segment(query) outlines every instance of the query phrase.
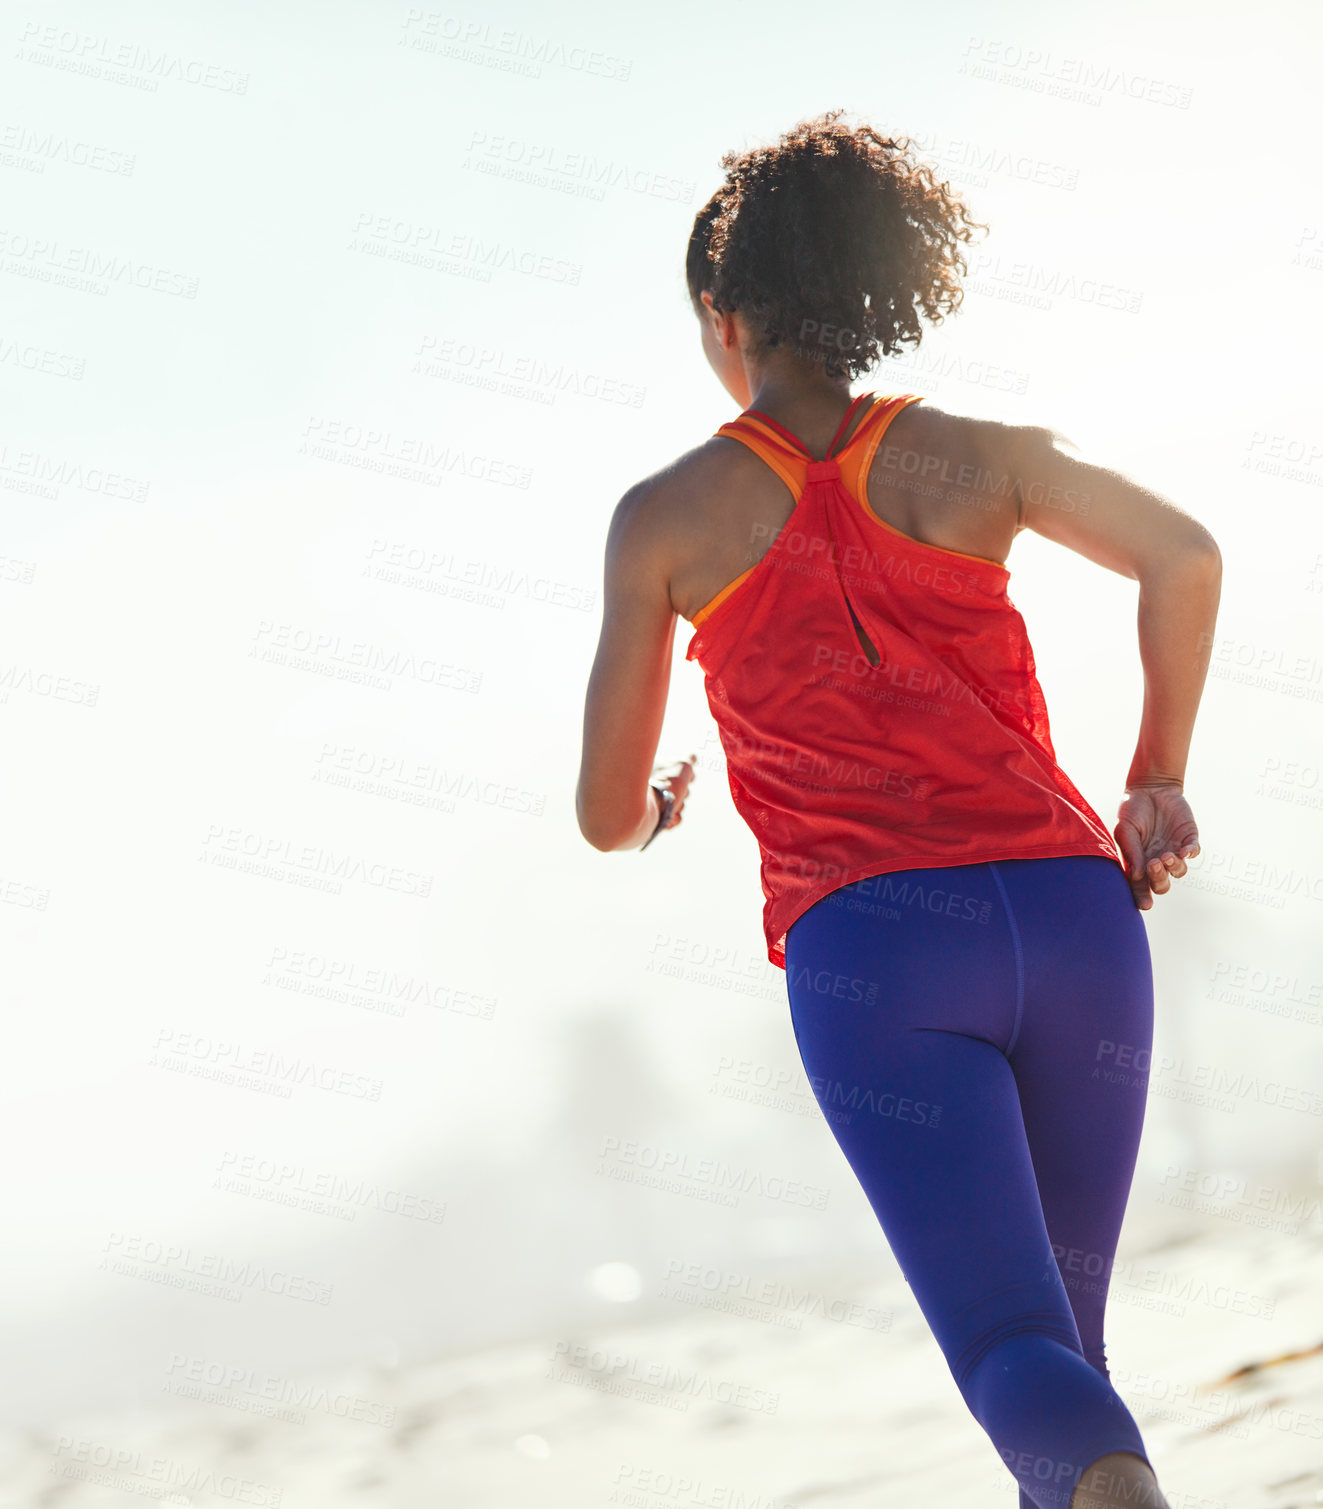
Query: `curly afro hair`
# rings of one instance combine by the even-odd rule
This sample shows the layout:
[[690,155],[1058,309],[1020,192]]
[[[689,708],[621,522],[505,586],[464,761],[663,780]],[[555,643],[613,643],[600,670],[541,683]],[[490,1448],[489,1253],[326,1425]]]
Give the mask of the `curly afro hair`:
[[827,376],[854,380],[892,352],[922,339],[921,315],[935,324],[957,309],[963,296],[958,280],[967,269],[961,245],[986,226],[971,220],[960,197],[911,156],[911,139],[886,137],[867,125],[843,125],[840,109],[798,123],[774,145],[724,154],[725,180],[696,216],[687,252],[685,277],[696,312],[704,289],[710,291],[717,311],[737,310],[760,332],[764,348],[785,346],[801,358],[824,361]]

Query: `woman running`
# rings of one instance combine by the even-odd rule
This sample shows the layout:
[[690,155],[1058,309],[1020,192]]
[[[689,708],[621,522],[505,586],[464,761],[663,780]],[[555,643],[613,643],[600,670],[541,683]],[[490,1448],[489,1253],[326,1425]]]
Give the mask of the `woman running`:
[[[1103,1344],[1105,1299],[1142,1130],[1152,1029],[1152,975],[1143,912],[1185,872],[1199,840],[1182,785],[1220,597],[1221,554],[1206,528],[1166,499],[1080,456],[1056,431],[962,416],[909,392],[848,392],[852,381],[957,307],[972,223],[961,201],[898,141],[829,113],[801,123],[773,145],[724,156],[725,181],[694,220],[686,275],[708,362],[742,412],[712,437],[624,494],[608,528],[603,627],[587,692],[577,811],[582,835],[601,852],[641,847],[680,821],[694,760],[656,767],[677,615],[687,620],[726,757],[732,798],[759,842],[768,959],[785,970],[793,1030],[814,1094],[867,1197],[969,1409],[1020,1486],[1020,1506],[1166,1506],[1135,1421],[1110,1381]],[[1138,583],[1138,646],[1146,683],[1141,724],[1113,836],[1057,763],[1026,627],[1007,594],[1009,546],[1027,527]]]

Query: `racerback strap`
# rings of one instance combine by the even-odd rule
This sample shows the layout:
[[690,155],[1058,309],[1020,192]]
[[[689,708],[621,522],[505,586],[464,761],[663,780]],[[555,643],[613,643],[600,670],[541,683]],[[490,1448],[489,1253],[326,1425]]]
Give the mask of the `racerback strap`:
[[[812,458],[799,440],[772,418],[748,409],[734,420],[720,426],[715,433],[739,440],[761,458],[786,484],[794,497],[798,498],[810,480],[820,480],[826,472],[818,470],[834,462],[846,491],[858,502],[866,503],[866,481],[876,449],[892,417],[907,404],[918,400],[919,395],[905,394],[879,395],[868,392],[858,395],[843,417],[825,462]],[[866,399],[872,400],[867,412],[843,446],[833,451],[853,412]]]

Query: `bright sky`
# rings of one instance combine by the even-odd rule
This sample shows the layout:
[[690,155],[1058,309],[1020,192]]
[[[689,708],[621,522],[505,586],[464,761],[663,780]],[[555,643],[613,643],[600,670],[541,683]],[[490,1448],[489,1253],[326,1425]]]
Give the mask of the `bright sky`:
[[[410,1359],[600,1314],[606,1262],[650,1269],[674,1252],[766,1265],[877,1251],[876,1227],[823,1124],[708,1093],[738,1063],[797,1071],[782,978],[763,956],[756,845],[732,805],[684,624],[659,760],[705,751],[681,831],[640,854],[598,855],[573,818],[584,688],[598,633],[604,529],[620,493],[734,416],[703,358],[683,290],[683,253],[694,213],[720,180],[719,157],[836,104],[914,140],[993,229],[975,250],[965,308],[907,362],[882,367],[859,386],[923,391],[951,407],[1051,425],[1196,514],[1220,540],[1226,570],[1219,639],[1186,782],[1205,846],[1197,871],[1147,917],[1171,1087],[1150,1101],[1135,1220],[1169,1166],[1317,1181],[1318,1120],[1257,1098],[1199,1111],[1178,1093],[1190,1075],[1251,1064],[1266,1081],[1317,1086],[1323,1063],[1320,429],[1323,223],[1312,127],[1319,22],[1305,5],[1123,4],[1100,13],[1029,4],[874,7],[817,32],[801,6],[626,8],[505,4],[455,11],[366,3],[97,7],[72,1],[13,14],[3,48],[0,437],[5,999],[4,1109],[11,1207],[22,1218],[0,1316],[30,1347],[33,1411],[159,1393],[172,1351],[297,1367],[331,1358]],[[1014,547],[1010,592],[1029,625],[1063,768],[1110,823],[1139,726],[1134,584],[1028,534]],[[593,1168],[608,1137],[640,1137],[832,1187],[831,1217],[614,1190]],[[182,1287],[224,1264],[263,1274],[237,1304]],[[276,1269],[331,1297],[326,1305],[280,1290]],[[309,1208],[333,1188],[340,1214]]]

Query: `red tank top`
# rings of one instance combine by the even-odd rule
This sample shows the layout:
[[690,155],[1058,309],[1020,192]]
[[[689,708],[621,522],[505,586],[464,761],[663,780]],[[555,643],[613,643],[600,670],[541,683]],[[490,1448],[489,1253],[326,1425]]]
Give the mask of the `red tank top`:
[[[763,557],[696,613],[686,659],[698,659],[725,754],[733,802],[759,842],[768,958],[785,969],[784,937],[793,922],[826,894],[853,881],[901,869],[1075,854],[1101,854],[1125,868],[1109,831],[1058,765],[1025,624],[1007,594],[1008,569],[993,561],[919,542],[878,518],[867,502],[866,479],[879,442],[894,415],[922,395],[857,395],[821,462],[773,419],[750,409],[715,432],[742,441],[785,481],[796,501],[792,514]],[[836,445],[856,411],[866,400],[871,406],[845,446]],[[878,654],[876,665],[856,634],[856,620]]]

